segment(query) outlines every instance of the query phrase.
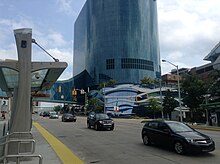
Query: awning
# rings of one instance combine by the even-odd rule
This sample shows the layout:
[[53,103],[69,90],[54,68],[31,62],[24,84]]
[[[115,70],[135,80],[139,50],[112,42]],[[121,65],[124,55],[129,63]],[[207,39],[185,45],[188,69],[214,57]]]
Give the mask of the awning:
[[[50,89],[60,76],[67,66],[67,62],[32,62],[32,66],[33,70],[31,74],[31,92],[37,92],[42,90],[46,90]],[[7,65],[15,65],[19,62],[12,60],[14,61],[10,61],[6,60],[7,61],[0,61],[0,86],[1,90],[7,93],[9,93],[13,92],[14,88],[19,86],[18,85],[18,71],[7,67]],[[38,69],[41,68],[41,70]]]

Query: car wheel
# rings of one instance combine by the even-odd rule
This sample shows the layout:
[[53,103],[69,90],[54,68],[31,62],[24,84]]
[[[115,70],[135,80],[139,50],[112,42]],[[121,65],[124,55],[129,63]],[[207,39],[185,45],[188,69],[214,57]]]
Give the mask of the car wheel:
[[114,126],[113,125],[110,129],[112,132],[114,130]]
[[149,137],[146,135],[143,136],[143,141],[144,145],[151,145],[151,143]]
[[99,129],[97,124],[96,123],[94,127],[97,132]]
[[178,141],[176,143],[175,141],[174,148],[175,152],[178,154],[184,154],[184,147],[182,143]]

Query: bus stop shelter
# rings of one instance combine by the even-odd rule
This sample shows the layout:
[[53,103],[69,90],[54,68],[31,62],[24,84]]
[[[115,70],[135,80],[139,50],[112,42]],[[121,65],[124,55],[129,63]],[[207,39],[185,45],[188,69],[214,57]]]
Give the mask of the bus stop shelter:
[[[36,43],[32,36],[32,29],[28,28],[23,28],[14,30],[15,39],[17,48],[18,60],[0,60],[0,87],[2,91],[6,93],[8,98],[12,99],[10,123],[9,130],[9,134],[13,133],[22,132],[30,132],[32,127],[32,94],[36,94],[43,91],[50,89],[60,76],[67,66],[67,62],[59,62],[59,60],[55,60],[54,62],[32,62],[31,58],[32,56],[32,43]],[[13,150],[13,147],[10,149]]]

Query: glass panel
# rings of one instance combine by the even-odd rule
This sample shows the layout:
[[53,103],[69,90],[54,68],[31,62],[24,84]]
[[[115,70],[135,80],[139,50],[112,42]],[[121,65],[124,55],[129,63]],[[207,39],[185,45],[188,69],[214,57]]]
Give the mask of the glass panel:
[[[12,69],[6,68],[2,68],[2,71],[4,75],[7,85],[9,89],[13,89],[13,88],[18,86],[18,72]],[[42,70],[36,71],[31,74],[32,79],[31,80],[31,84],[32,88],[36,88],[40,87],[48,71],[48,69],[46,69]]]
[[42,70],[36,71],[31,74],[32,80],[31,78],[32,84],[31,85],[33,88],[40,87],[43,81],[43,80],[45,77],[48,71],[48,69],[46,69]]
[[7,68],[2,68],[2,71],[4,75],[8,88],[15,88],[13,87],[17,86],[18,80],[18,72],[14,70]]

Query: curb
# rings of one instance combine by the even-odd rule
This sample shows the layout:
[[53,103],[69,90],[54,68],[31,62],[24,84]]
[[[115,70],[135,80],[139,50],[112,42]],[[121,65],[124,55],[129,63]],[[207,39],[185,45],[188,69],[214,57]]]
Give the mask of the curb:
[[51,134],[38,123],[37,122],[33,122],[33,124],[35,127],[39,132],[46,140],[56,153],[62,162],[63,163],[69,163],[84,164],[84,162],[78,157],[68,148],[61,142],[55,137]]
[[216,127],[211,127],[201,126],[191,125],[189,126],[195,129],[207,130],[214,131],[220,131],[220,128]]

